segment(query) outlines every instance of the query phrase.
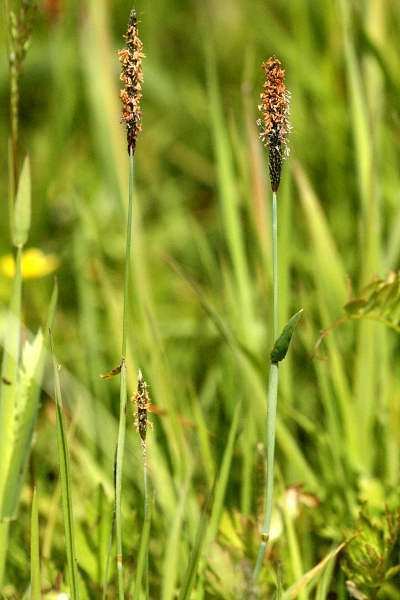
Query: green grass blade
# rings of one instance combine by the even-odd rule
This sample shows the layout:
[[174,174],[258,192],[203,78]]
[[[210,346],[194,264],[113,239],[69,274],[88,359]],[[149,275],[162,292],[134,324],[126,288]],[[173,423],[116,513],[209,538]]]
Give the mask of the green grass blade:
[[4,350],[1,374],[0,389],[0,455],[2,458],[0,465],[0,519],[3,514],[3,508],[6,484],[11,456],[14,445],[14,412],[19,355],[20,353],[20,325],[21,303],[22,276],[21,271],[21,257],[22,251],[18,248],[16,260],[16,271],[14,280],[7,325],[4,340]]
[[31,591],[31,600],[41,600],[41,583],[40,562],[39,539],[39,517],[38,512],[37,491],[34,487],[32,499],[31,520]]
[[22,403],[22,399],[27,398],[16,422],[13,453],[11,457],[3,506],[3,513],[6,518],[11,518],[15,517],[29,457],[34,429],[37,418],[39,407],[42,381],[43,377],[48,340],[48,332],[53,325],[58,293],[57,284],[55,284],[50,302],[46,328],[47,333],[44,342],[40,330],[35,340],[29,347],[26,342],[23,352],[22,363],[24,370],[19,376],[18,394],[19,398],[15,405]]
[[338,307],[344,305],[348,293],[346,285],[347,274],[325,216],[318,199],[304,171],[298,163],[294,163],[294,170],[295,180],[299,189],[300,197],[311,239],[313,250],[313,260],[310,260],[310,268],[314,273],[315,279],[323,294],[324,300],[330,311],[332,319],[336,317]]
[[269,537],[272,512],[273,497],[274,477],[274,460],[275,448],[276,418],[279,371],[278,365],[271,363],[269,377],[267,409],[267,425],[266,440],[267,450],[266,473],[266,486],[265,495],[264,518],[261,534],[261,540],[260,544],[253,576],[254,582],[256,582],[260,573],[262,566]]
[[[135,581],[135,585],[133,597],[134,600],[139,600],[144,597],[147,600],[149,597],[148,582],[148,552],[150,537],[151,522],[153,503],[153,493],[152,488],[148,492],[147,505],[145,513],[139,550],[137,567]],[[142,589],[143,576],[145,579],[145,592],[143,596]]]
[[331,561],[333,561],[345,546],[347,544],[342,543],[330,552],[314,567],[306,573],[283,594],[283,600],[291,600],[297,598],[299,594],[309,586],[309,585],[314,584],[319,580],[323,571]]
[[240,306],[241,322],[246,323],[247,332],[253,321],[253,316],[250,279],[248,265],[244,245],[243,234],[240,222],[240,208],[237,183],[233,169],[233,163],[232,152],[227,134],[227,127],[224,121],[223,109],[219,92],[215,59],[210,49],[207,54],[208,80],[210,107],[210,112],[217,166],[218,183],[222,212],[223,224],[230,253],[236,281]]
[[118,596],[120,600],[124,599],[123,554],[122,527],[122,476],[125,447],[126,421],[127,381],[127,374],[126,361],[129,307],[129,287],[130,281],[132,238],[133,206],[134,166],[134,158],[132,153],[129,157],[129,178],[128,201],[128,215],[126,235],[125,266],[122,335],[120,389],[120,407],[116,462],[115,489],[115,512],[117,555],[118,589]]
[[212,502],[213,494],[213,490],[209,495],[203,509],[198,526],[194,543],[187,568],[183,579],[183,583],[179,595],[178,600],[189,600],[191,597],[197,571],[201,557],[202,550],[204,545],[207,532],[207,523],[208,525],[210,507]]
[[14,444],[14,410],[18,369],[18,363],[20,351],[20,326],[22,282],[21,263],[22,250],[18,248],[16,259],[16,269],[7,322],[4,337],[4,349],[1,373],[0,388],[0,454],[2,458],[0,464],[0,588],[2,587],[8,548],[9,523],[2,521],[4,500],[6,491],[6,485],[11,457]]
[[175,596],[175,589],[179,571],[179,554],[176,550],[179,546],[179,541],[182,534],[182,528],[186,503],[187,499],[189,484],[189,479],[183,488],[174,519],[165,549],[165,556],[163,568],[162,600],[172,600]]
[[65,430],[63,412],[61,386],[60,382],[59,369],[54,352],[52,336],[50,331],[50,344],[53,357],[53,364],[56,408],[57,440],[62,496],[65,534],[65,539],[68,569],[68,575],[71,598],[73,600],[79,600],[79,589],[74,527],[72,495],[70,471],[68,444]]
[[233,454],[240,421],[240,416],[243,409],[243,402],[237,402],[234,413],[221,465],[216,482],[213,497],[213,501],[209,525],[208,527],[206,543],[207,547],[213,542],[217,533],[222,512],[232,461]]
[[122,477],[123,461],[125,446],[126,422],[126,403],[127,393],[126,370],[126,365],[124,360],[121,368],[120,401],[120,414],[117,447],[115,473],[115,512],[116,534],[117,556],[118,592],[120,600],[124,598],[123,558],[122,525]]
[[27,243],[31,220],[31,187],[30,164],[29,157],[27,156],[24,161],[18,185],[17,193],[14,205],[12,235],[14,247],[21,248]]
[[325,568],[317,586],[315,600],[326,600],[328,597],[330,585],[332,581],[335,565],[335,560],[330,560]]

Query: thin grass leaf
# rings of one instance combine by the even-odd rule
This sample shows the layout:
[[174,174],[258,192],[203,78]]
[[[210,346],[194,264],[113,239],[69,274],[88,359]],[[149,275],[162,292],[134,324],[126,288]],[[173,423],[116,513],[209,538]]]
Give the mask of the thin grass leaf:
[[317,586],[315,600],[326,600],[328,596],[330,585],[332,581],[335,564],[335,560],[330,560],[324,570],[319,581]]
[[123,558],[122,525],[122,483],[123,461],[125,449],[126,423],[126,410],[127,388],[126,364],[124,359],[122,365],[120,387],[120,411],[118,435],[116,454],[115,471],[115,516],[116,534],[117,556],[118,592],[120,600],[124,598]]
[[[14,445],[14,411],[17,388],[18,364],[20,352],[20,326],[22,281],[21,266],[21,249],[17,249],[16,268],[10,305],[4,336],[4,348],[0,386],[0,455],[2,459],[0,465],[0,519],[4,518],[3,510],[9,466]],[[0,565],[0,574],[2,569]]]
[[49,334],[51,351],[53,358],[53,364],[55,391],[56,417],[57,429],[57,441],[62,497],[66,549],[70,592],[72,600],[79,600],[79,590],[74,525],[72,496],[68,444],[64,423],[62,399],[59,369],[54,352],[52,335],[50,330]]
[[218,85],[217,72],[214,56],[208,44],[207,49],[207,70],[210,106],[210,112],[217,165],[218,185],[226,238],[231,256],[238,293],[239,304],[242,321],[248,329],[253,320],[253,312],[249,271],[240,221],[240,208],[237,183],[233,169],[232,153],[227,135],[227,128],[224,120],[223,109]]
[[223,511],[223,506],[232,463],[232,459],[240,420],[240,416],[243,409],[242,401],[238,401],[236,405],[226,444],[222,461],[217,477],[214,490],[210,520],[207,533],[207,546],[213,542],[217,533],[221,516]]
[[[147,600],[149,597],[148,582],[148,553],[150,537],[151,521],[154,499],[154,493],[152,489],[148,491],[147,508],[143,525],[139,551],[134,590],[133,600],[139,600],[144,597]],[[142,593],[142,589],[143,577],[146,580],[144,585],[145,589],[144,596]]]
[[176,583],[178,579],[179,567],[179,554],[177,550],[182,532],[182,527],[190,480],[188,480],[183,488],[169,536],[166,544],[165,553],[165,557],[163,567],[162,600],[172,600],[175,596]]
[[9,523],[2,520],[5,496],[8,492],[7,485],[7,480],[9,472],[9,466],[14,445],[14,411],[20,347],[20,327],[22,280],[21,265],[22,251],[18,247],[16,259],[16,269],[13,284],[13,288],[4,335],[4,346],[0,385],[0,454],[1,458],[0,465],[0,589],[2,588],[8,549]]
[[24,161],[18,185],[17,194],[15,200],[13,212],[13,220],[12,235],[14,247],[21,248],[27,243],[31,220],[31,186],[30,163],[28,155]]
[[41,600],[41,582],[40,561],[39,538],[39,517],[38,512],[37,491],[36,486],[33,491],[31,514],[31,553],[30,557],[31,561],[31,583],[30,596],[31,600]]
[[17,390],[18,394],[15,405],[14,445],[6,486],[6,493],[4,498],[3,513],[6,518],[15,518],[22,486],[30,453],[34,429],[39,409],[40,399],[48,342],[48,331],[52,328],[57,302],[58,290],[57,282],[54,287],[50,303],[46,327],[45,331],[47,332],[45,340],[40,330],[32,344],[26,342],[23,350]]
[[322,570],[327,566],[329,562],[333,561],[336,557],[346,545],[345,541],[330,552],[315,566],[305,574],[292,586],[283,594],[283,600],[291,600],[297,598],[298,594],[309,585],[316,582],[321,575]]
[[312,244],[313,259],[310,263],[310,268],[314,273],[315,280],[321,290],[325,302],[332,313],[345,302],[347,291],[346,285],[347,275],[335,242],[320,203],[304,171],[299,163],[294,162],[293,169],[295,180],[299,190],[301,203],[306,217],[305,221],[308,227]]
[[189,600],[191,597],[196,575],[201,557],[202,552],[204,545],[207,532],[207,526],[210,514],[209,513],[212,501],[214,489],[208,494],[208,496],[201,515],[197,530],[194,544],[186,571],[183,579],[183,583],[179,595],[178,600]]

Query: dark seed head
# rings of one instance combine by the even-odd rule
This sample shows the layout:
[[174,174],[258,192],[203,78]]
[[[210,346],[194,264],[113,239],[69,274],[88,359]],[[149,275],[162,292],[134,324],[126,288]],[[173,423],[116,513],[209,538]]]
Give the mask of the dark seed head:
[[148,418],[148,412],[150,403],[149,399],[148,388],[146,383],[140,370],[138,371],[137,391],[134,398],[135,408],[135,424],[143,444],[145,444],[147,432]]
[[258,107],[263,117],[257,121],[260,128],[260,138],[264,145],[269,150],[269,167],[272,190],[276,192],[279,186],[283,161],[289,154],[289,148],[287,144],[288,135],[291,128],[289,122],[289,111],[290,95],[285,84],[285,72],[277,58],[273,56],[263,63],[262,67],[265,73],[266,78],[261,96],[261,103]]
[[120,92],[120,96],[122,104],[122,114],[121,121],[125,124],[127,135],[127,145],[129,154],[134,154],[138,135],[142,131],[140,102],[142,97],[142,85],[143,81],[142,60],[144,58],[143,49],[143,45],[139,37],[136,11],[132,10],[130,15],[127,32],[124,37],[126,44],[126,48],[118,52],[119,60],[121,64],[121,71],[120,80],[124,83],[124,87]]

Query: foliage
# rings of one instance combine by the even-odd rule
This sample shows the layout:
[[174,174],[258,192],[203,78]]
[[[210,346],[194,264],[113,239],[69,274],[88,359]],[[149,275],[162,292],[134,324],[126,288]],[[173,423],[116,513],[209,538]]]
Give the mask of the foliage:
[[[400,6],[389,0],[270,1],[238,0],[174,3],[169,0],[136,1],[144,47],[143,128],[136,150],[132,272],[127,339],[127,387],[130,398],[136,392],[136,372],[140,367],[150,388],[154,428],[147,434],[149,476],[154,497],[150,535],[141,536],[144,519],[142,448],[128,409],[121,506],[125,594],[134,593],[136,576],[148,551],[150,597],[171,600],[175,597],[233,597],[244,589],[261,597],[346,598],[346,578],[364,594],[365,567],[374,555],[382,558],[386,570],[396,566],[384,517],[356,523],[362,502],[378,514],[399,487],[400,389],[397,291],[400,265],[400,220],[398,211],[400,60],[397,50]],[[0,432],[0,471],[15,458],[15,518],[0,523],[0,565],[7,553],[2,596],[22,598],[40,571],[42,598],[69,591],[66,546],[57,453],[57,420],[52,371],[37,359],[46,344],[54,271],[58,278],[59,300],[52,330],[62,371],[63,440],[68,440],[70,480],[80,598],[117,597],[117,578],[113,524],[114,466],[119,414],[118,376],[103,380],[99,376],[120,363],[124,272],[124,236],[127,208],[128,159],[120,114],[117,54],[132,5],[126,0],[40,0],[28,49],[24,44],[23,68],[14,73],[13,107],[0,115],[0,198],[10,198],[10,219],[0,219],[0,265],[14,253],[13,267],[0,274],[0,323],[4,338]],[[263,60],[276,53],[282,61],[291,93],[291,157],[285,164],[279,195],[280,327],[299,307],[305,309],[289,353],[279,367],[280,384],[278,404],[273,534],[257,590],[249,589],[247,576],[255,563],[261,523],[264,485],[266,380],[273,340],[271,328],[272,286],[268,170],[256,127]],[[30,157],[32,207],[29,236],[22,255],[11,246],[14,204],[26,154]],[[316,339],[334,322],[349,298],[348,281],[357,289],[343,316],[348,324],[324,337],[325,361],[313,356]],[[4,51],[0,66],[0,102],[6,108],[10,98],[10,75]],[[23,441],[13,453],[15,380],[29,392],[19,395],[17,416]],[[52,259],[39,277],[29,276],[33,248]],[[15,242],[24,242],[29,221],[27,206],[19,203]],[[342,563],[344,532],[364,529]],[[400,589],[397,575],[385,582],[380,593],[395,598]],[[295,506],[282,500],[293,488],[304,490]],[[9,19],[0,30],[1,47],[9,49]],[[7,0],[17,17],[25,0]]]
[[367,598],[375,598],[385,585],[386,582],[392,582],[395,577],[399,583],[400,566],[399,562],[400,540],[400,510],[387,510],[386,514],[373,517],[369,515],[367,510],[363,509],[355,525],[355,529],[350,532],[351,540],[346,548],[342,565],[347,578],[362,592],[368,593]]

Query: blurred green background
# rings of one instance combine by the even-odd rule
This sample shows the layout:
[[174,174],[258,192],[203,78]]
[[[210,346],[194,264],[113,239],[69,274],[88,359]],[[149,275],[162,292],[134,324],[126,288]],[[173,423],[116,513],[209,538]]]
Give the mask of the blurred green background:
[[[400,158],[400,62],[398,48],[400,5],[396,0],[270,0],[138,1],[139,27],[144,46],[143,131],[137,146],[132,290],[128,366],[130,392],[134,393],[137,366],[142,368],[158,411],[150,438],[150,470],[157,495],[150,544],[150,598],[174,598],[182,583],[205,496],[217,475],[219,496],[212,506],[193,598],[252,598],[249,577],[255,558],[262,512],[265,403],[271,335],[270,196],[265,152],[258,141],[256,123],[263,60],[275,53],[284,65],[291,94],[291,156],[285,165],[279,197],[280,317],[282,326],[296,309],[304,307],[304,318],[290,353],[281,370],[277,450],[276,535],[260,585],[260,598],[274,597],[277,570],[287,590],[358,526],[357,515],[364,502],[383,532],[385,503],[396,509],[399,483],[400,386],[397,299],[383,320],[378,303],[365,320],[359,312],[329,335],[315,352],[320,332],[343,315],[343,304],[358,296],[364,285],[399,268],[400,248],[399,174]],[[118,96],[119,68],[116,52],[121,47],[131,4],[125,0],[40,0],[30,47],[20,81],[20,160],[29,151],[33,185],[33,217],[29,245],[47,255],[37,272],[28,260],[23,295],[23,323],[32,331],[44,325],[52,288],[54,271],[60,287],[54,334],[58,356],[64,367],[63,382],[71,448],[79,564],[86,595],[96,598],[103,582],[112,510],[112,466],[118,415],[118,381],[102,382],[98,375],[119,363],[128,164]],[[18,520],[12,526],[5,596],[20,598],[29,583],[29,487],[34,479],[38,484],[44,589],[54,590],[65,565],[51,382],[44,397]],[[396,576],[367,583],[374,566],[348,558],[329,561],[299,598],[346,598],[346,579],[369,597],[397,598],[400,588]],[[6,28],[2,26],[0,76],[0,196],[4,199],[0,231],[0,278],[1,322],[5,319],[11,287],[8,256],[11,250],[7,212],[7,141],[10,129]],[[140,445],[128,413],[128,450],[125,460],[124,503],[127,587],[134,576],[142,516],[142,469]],[[398,563],[398,536],[393,544],[381,543],[378,562],[389,569]],[[114,566],[112,562],[110,598],[114,597]]]

